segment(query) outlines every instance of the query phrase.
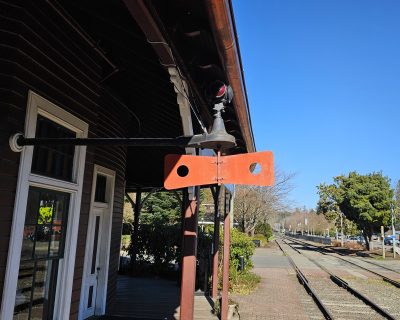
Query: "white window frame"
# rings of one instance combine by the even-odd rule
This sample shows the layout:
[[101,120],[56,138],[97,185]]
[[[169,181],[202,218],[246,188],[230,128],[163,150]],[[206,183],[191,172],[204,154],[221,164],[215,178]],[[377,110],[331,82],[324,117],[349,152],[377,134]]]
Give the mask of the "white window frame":
[[[87,279],[88,270],[90,270],[91,265],[91,261],[88,260],[93,249],[93,245],[91,241],[94,235],[89,232],[94,222],[94,216],[92,213],[94,207],[107,209],[107,217],[103,217],[102,226],[102,238],[101,242],[106,244],[103,253],[103,258],[105,262],[103,270],[97,285],[96,301],[95,316],[105,315],[108,283],[110,253],[112,221],[114,200],[115,183],[116,171],[95,164],[94,166],[92,184],[91,200],[85,249],[85,255],[84,266],[81,289],[81,295],[78,319],[84,319],[85,309],[87,298],[85,290],[85,287]],[[106,176],[107,180],[106,189],[106,203],[95,202],[95,194],[97,178],[98,174]]]
[[[57,286],[54,310],[54,319],[68,319],[70,315],[70,310],[77,241],[84,171],[85,166],[86,146],[75,147],[75,151],[72,178],[72,182],[64,181],[36,174],[31,173],[31,169],[33,154],[33,146],[25,146],[21,154],[12,225],[3,293],[0,315],[0,319],[12,319],[14,310],[18,277],[25,219],[29,187],[34,186],[70,193],[70,203],[65,241],[64,258],[60,260],[58,274]],[[35,137],[37,120],[39,114],[75,132],[78,138],[86,138],[88,134],[88,124],[48,100],[29,90],[25,124],[25,136],[29,138]]]

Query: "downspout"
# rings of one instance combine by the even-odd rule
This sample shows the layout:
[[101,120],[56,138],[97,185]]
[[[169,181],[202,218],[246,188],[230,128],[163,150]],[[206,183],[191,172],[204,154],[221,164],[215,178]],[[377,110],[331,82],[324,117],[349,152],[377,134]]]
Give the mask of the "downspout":
[[220,58],[224,65],[228,78],[229,83],[232,87],[234,92],[234,102],[236,114],[239,122],[248,152],[253,152],[256,150],[254,140],[251,123],[250,114],[241,60],[232,7],[230,0],[208,0],[206,4],[211,25],[216,42],[219,47]]

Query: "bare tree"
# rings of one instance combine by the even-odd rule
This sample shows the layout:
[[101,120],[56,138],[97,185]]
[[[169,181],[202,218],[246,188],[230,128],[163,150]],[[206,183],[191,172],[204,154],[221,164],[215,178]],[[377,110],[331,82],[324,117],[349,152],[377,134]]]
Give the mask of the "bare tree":
[[287,197],[289,193],[293,188],[291,182],[295,174],[286,174],[279,170],[276,170],[275,175],[275,184],[270,187],[244,186],[237,186],[235,194],[234,206],[235,218],[239,224],[241,231],[253,236],[257,224],[270,222],[275,217],[277,213],[287,210],[289,203]]
[[295,208],[290,214],[286,214],[285,220],[281,222],[284,226],[285,230],[291,232],[301,232],[310,234],[321,235],[325,235],[326,231],[333,228],[334,223],[327,220],[325,216],[321,214],[317,214],[314,210],[308,210],[304,208]]

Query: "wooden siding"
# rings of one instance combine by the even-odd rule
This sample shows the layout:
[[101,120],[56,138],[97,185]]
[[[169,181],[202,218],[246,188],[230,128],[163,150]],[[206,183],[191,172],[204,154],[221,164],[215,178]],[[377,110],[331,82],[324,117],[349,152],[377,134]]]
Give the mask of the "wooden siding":
[[[1,17],[0,22],[0,106],[1,110],[0,125],[0,208],[1,215],[0,232],[0,301],[2,295],[14,204],[15,191],[17,182],[20,154],[12,152],[8,146],[8,137],[15,132],[23,132],[28,93],[30,89],[88,123],[90,137],[106,137],[127,136],[132,117],[113,95],[101,86],[101,80],[104,75],[102,58],[80,37],[44,2],[17,0],[11,3],[0,2]],[[111,248],[108,293],[108,304],[112,304],[112,299],[115,293],[122,220],[127,152],[123,147],[88,147],[87,150],[78,240],[71,306],[71,319],[76,319],[78,314],[91,192],[93,165],[97,164],[116,171],[115,197],[112,223]]]

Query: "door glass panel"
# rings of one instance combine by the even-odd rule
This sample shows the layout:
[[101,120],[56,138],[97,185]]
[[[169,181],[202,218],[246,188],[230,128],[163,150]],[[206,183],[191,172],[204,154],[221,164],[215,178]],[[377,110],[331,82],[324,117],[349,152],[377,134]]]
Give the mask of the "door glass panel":
[[95,272],[97,255],[98,237],[99,230],[100,216],[96,216],[95,229],[94,237],[93,250],[92,259],[91,270],[91,274],[94,274]]
[[67,216],[70,198],[70,194],[36,187],[29,187],[28,202],[23,237],[23,240],[14,313],[14,319],[52,319],[54,306],[59,261],[63,256]]
[[92,307],[93,291],[93,286],[90,286],[89,289],[88,297],[88,301],[87,308],[91,308]]
[[96,180],[95,199],[96,202],[101,202],[105,203],[106,201],[106,193],[107,177],[102,175],[98,174]]
[[[31,172],[67,181],[72,181],[72,177],[75,147],[71,145],[42,145],[40,146],[35,146],[34,149],[32,163],[32,168]],[[47,137],[50,138],[76,138],[76,133],[40,115],[37,118],[36,137],[41,138]]]

